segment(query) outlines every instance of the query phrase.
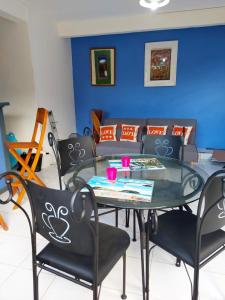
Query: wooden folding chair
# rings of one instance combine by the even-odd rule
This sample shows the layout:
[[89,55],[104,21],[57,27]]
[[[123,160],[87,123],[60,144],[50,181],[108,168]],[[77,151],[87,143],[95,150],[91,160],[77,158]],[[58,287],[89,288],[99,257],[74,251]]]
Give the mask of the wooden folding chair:
[[3,216],[1,214],[0,216],[0,225],[4,230],[8,230],[8,226],[4,220]]
[[[32,137],[31,142],[5,142],[6,145],[9,151],[17,160],[21,165],[20,175],[23,179],[34,180],[38,184],[42,186],[46,186],[43,182],[35,173],[36,167],[38,163],[40,156],[45,135],[47,123],[48,115],[48,111],[43,108],[38,108],[36,118],[34,129]],[[19,181],[15,180],[12,184],[14,194],[18,191],[18,197],[17,202],[19,205],[22,201],[25,191],[21,185]],[[19,148],[20,149],[26,149],[28,150],[25,160],[15,150]],[[28,165],[32,154],[34,149],[35,151],[34,158],[31,166]],[[35,139],[39,139],[38,141]]]

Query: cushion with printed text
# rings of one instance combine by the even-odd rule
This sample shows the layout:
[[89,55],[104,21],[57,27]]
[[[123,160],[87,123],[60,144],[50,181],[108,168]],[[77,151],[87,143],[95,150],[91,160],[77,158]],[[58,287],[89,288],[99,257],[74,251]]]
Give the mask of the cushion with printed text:
[[191,126],[187,126],[185,127],[176,125],[173,126],[172,135],[179,136],[183,136],[183,130],[185,134],[184,137],[184,145],[187,145],[189,140],[190,135],[193,127]]
[[121,134],[120,141],[124,141],[137,142],[137,137],[138,131],[140,126],[136,125],[122,124],[121,127]]
[[100,126],[100,142],[111,141],[116,141],[116,133],[117,125],[107,125],[105,126]]
[[147,128],[147,135],[166,135],[168,126],[158,126],[148,125]]

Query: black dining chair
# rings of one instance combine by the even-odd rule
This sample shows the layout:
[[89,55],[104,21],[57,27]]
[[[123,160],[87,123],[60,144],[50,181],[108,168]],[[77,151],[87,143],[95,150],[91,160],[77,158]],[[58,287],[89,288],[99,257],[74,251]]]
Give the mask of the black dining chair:
[[[156,245],[183,261],[186,271],[187,271],[186,264],[194,268],[194,274],[193,289],[191,282],[192,294],[192,300],[198,300],[199,270],[225,249],[225,233],[222,229],[225,224],[225,170],[219,170],[209,177],[201,193],[198,205],[197,215],[181,210],[175,210],[169,211],[157,218],[156,217],[146,223],[146,231],[150,241],[155,244],[147,253],[149,253]],[[148,295],[149,287],[149,270],[147,264],[147,293]],[[154,225],[154,232],[152,232],[152,225]],[[147,250],[149,247],[147,241]]]
[[144,135],[142,139],[143,146],[142,151],[143,154],[150,154],[155,155],[161,157],[167,157],[183,161],[183,138],[180,136],[176,136],[168,135],[162,136],[158,135],[156,136]]
[[[179,136],[166,135],[164,136],[158,135],[154,136],[146,135],[146,128],[144,128],[142,132],[142,154],[149,154],[161,157],[168,157],[174,159],[176,159],[182,161],[183,159],[183,137]],[[136,241],[136,213],[134,209],[133,212],[133,241]],[[126,227],[129,227],[130,212],[127,208],[126,213]],[[179,266],[180,262],[178,261],[176,262],[177,266]],[[184,206],[188,209],[191,209],[187,206]]]
[[[76,178],[74,184],[77,188],[74,192],[50,189],[45,187],[40,186],[29,181],[25,181],[16,173],[12,172],[8,172],[0,176],[0,180],[5,176],[8,189],[9,195],[7,200],[0,200],[0,204],[5,204],[11,202],[22,210],[28,221],[31,235],[32,251],[33,285],[33,292],[34,300],[39,300],[38,285],[38,269],[47,271],[85,287],[93,291],[93,300],[98,300],[102,282],[122,256],[123,258],[123,292],[121,298],[126,299],[125,283],[126,279],[126,251],[130,243],[129,235],[125,231],[106,224],[99,223],[96,203],[94,194],[92,189],[82,178]],[[23,208],[13,200],[13,193],[11,183],[13,179],[19,180],[26,191],[31,208],[31,218]],[[49,243],[37,254],[36,241],[37,233],[44,237]]]
[[[87,159],[92,159],[96,156],[95,149],[95,144],[93,138],[90,136],[82,136],[78,134],[73,134],[70,138],[62,140],[56,140],[53,134],[49,131],[48,138],[49,144],[52,148],[56,161],[60,188],[62,191],[62,179],[65,174],[74,166],[78,166],[80,163],[84,163]],[[98,209],[106,209],[107,211],[100,213],[99,212],[99,216],[114,212],[115,212],[115,226],[118,227],[118,208],[106,207],[108,206],[98,204]]]
[[91,136],[82,136],[78,135],[62,140],[56,140],[52,132],[48,132],[48,140],[50,147],[51,145],[56,160],[58,173],[59,183],[60,189],[62,189],[62,177],[67,173],[69,169],[88,159],[95,158],[95,144]]

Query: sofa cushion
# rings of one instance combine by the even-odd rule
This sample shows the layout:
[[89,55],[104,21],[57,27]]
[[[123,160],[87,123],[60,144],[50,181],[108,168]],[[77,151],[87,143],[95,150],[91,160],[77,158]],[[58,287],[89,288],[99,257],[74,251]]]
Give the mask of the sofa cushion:
[[168,136],[169,135],[172,134],[172,129],[174,125],[183,126],[191,126],[193,127],[189,140],[189,144],[195,145],[195,136],[196,132],[197,122],[195,119],[188,119],[182,118],[184,119],[168,118],[150,118],[146,120],[146,124],[149,125],[156,125],[163,126],[168,125],[169,127],[167,131]]
[[116,134],[117,126],[115,125],[110,125],[106,126],[100,126],[100,142],[110,141],[114,141],[118,140],[116,138]]
[[120,141],[126,141],[133,142],[137,142],[137,138],[139,127],[138,125],[132,125],[126,124],[122,124],[121,127],[122,127],[121,132]]
[[169,126],[161,126],[147,125],[147,135],[166,135],[168,127]]
[[[137,141],[140,142],[141,140],[142,129],[145,125],[146,127],[146,119],[142,118],[143,119],[135,118],[108,118],[103,121],[103,125],[111,125],[115,124],[120,125],[124,124],[133,125],[138,125],[140,126],[137,137]],[[117,131],[117,138],[119,141],[121,134],[121,126],[118,126]]]
[[96,155],[108,155],[121,154],[136,153],[140,153],[141,151],[141,143],[139,142],[132,142],[134,143],[124,141],[114,142],[108,141],[106,142],[97,144],[96,147]]
[[191,133],[193,127],[191,126],[187,126],[183,127],[183,126],[174,125],[172,131],[172,135],[177,136],[183,136],[183,132],[184,134],[184,145],[185,145],[189,144],[189,140]]

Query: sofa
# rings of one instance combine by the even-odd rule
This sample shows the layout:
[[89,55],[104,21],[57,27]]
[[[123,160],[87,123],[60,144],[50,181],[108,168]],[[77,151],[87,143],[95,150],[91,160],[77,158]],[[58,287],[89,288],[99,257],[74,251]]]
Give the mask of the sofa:
[[173,125],[184,126],[193,126],[192,131],[187,145],[184,146],[184,161],[189,162],[198,162],[198,155],[197,148],[195,144],[196,131],[197,121],[194,119],[185,119],[163,118],[107,118],[102,121],[102,125],[119,125],[123,124],[134,125],[139,125],[140,127],[137,138],[137,142],[119,141],[121,130],[120,126],[117,127],[117,141],[107,141],[96,144],[96,155],[111,155],[115,154],[136,153],[141,153],[142,149],[142,137],[143,129],[148,125],[163,126],[167,125],[168,127],[167,134],[170,135],[172,134],[172,129]]

